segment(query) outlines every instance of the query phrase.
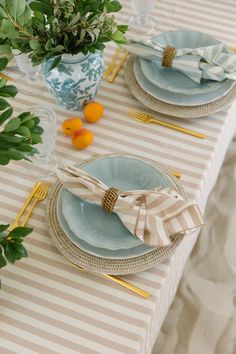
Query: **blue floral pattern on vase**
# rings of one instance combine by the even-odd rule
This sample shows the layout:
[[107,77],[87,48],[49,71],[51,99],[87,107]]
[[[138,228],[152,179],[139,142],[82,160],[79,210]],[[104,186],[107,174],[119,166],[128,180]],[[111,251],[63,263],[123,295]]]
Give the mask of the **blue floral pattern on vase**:
[[52,93],[60,104],[64,105],[67,109],[74,110],[82,110],[83,106],[89,101],[90,101],[96,96],[104,69],[104,65],[103,58],[100,52],[96,52],[95,54],[89,54],[85,56],[82,54],[75,55],[73,56],[69,54],[63,55],[61,62],[57,67],[51,70],[50,69],[54,59],[50,59],[43,64],[43,73],[46,81],[50,88]]

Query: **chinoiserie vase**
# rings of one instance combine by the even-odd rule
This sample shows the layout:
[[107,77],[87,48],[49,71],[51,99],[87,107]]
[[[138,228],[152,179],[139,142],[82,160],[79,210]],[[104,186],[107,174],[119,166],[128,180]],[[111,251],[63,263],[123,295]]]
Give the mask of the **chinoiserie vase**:
[[55,58],[50,59],[44,63],[42,67],[45,80],[50,88],[52,93],[60,104],[64,105],[68,110],[81,110],[85,104],[96,96],[104,69],[104,64],[101,52],[97,52],[93,54],[91,53],[84,55],[80,53],[76,55],[66,54],[62,55],[62,60],[58,66],[51,70],[50,68]]

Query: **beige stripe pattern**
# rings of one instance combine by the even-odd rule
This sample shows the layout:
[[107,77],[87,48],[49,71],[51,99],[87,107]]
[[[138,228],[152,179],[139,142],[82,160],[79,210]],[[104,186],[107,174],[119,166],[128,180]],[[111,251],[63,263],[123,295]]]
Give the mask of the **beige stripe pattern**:
[[[143,242],[149,245],[154,246],[164,247],[171,244],[170,236],[178,233],[182,233],[186,234],[186,231],[195,230],[203,225],[203,219],[197,205],[190,201],[186,201],[177,191],[172,188],[159,187],[154,189],[146,191],[145,190],[119,191],[111,211],[114,211],[120,218],[122,222],[131,233],[136,236]],[[62,185],[73,194],[85,200],[102,206],[107,192],[109,192],[109,187],[93,176],[78,167],[61,164],[57,171],[57,176]]]
[[[196,240],[197,234],[186,237],[173,257],[145,272],[123,277],[128,281],[151,292],[153,296],[148,300],[144,300],[120,287],[116,284],[95,274],[83,273],[72,267],[53,245],[46,228],[44,214],[46,200],[35,209],[29,223],[34,229],[33,234],[26,238],[25,243],[30,257],[1,270],[2,289],[0,293],[0,321],[1,325],[0,353],[49,354],[61,353],[71,354],[150,354],[155,340],[174,295],[186,261]],[[160,115],[162,119],[205,134],[207,139],[201,140],[155,125],[142,125],[128,118],[128,110],[142,110],[143,106],[131,96],[124,80],[122,70],[113,85],[103,81],[96,99],[105,105],[105,117],[98,123],[87,127],[94,132],[94,144],[85,150],[79,151],[73,148],[68,138],[59,130],[56,146],[56,151],[65,162],[71,164],[78,160],[88,158],[95,154],[102,154],[118,152],[136,154],[153,160],[172,170],[181,172],[181,182],[191,200],[196,199],[203,212],[207,198],[216,180],[226,149],[236,129],[236,105],[203,119],[187,120],[173,119]],[[163,31],[182,28],[205,32],[233,46],[236,45],[235,27],[236,9],[234,0],[217,1],[213,0],[158,0],[153,16],[159,24],[158,30]],[[0,167],[0,222],[12,222],[35,181],[35,177],[29,173],[34,168],[23,161]],[[59,125],[65,119],[78,113],[68,111],[57,104],[48,92],[43,92],[41,97],[28,97],[21,93],[12,101],[16,113],[23,111],[33,104],[44,106],[48,105],[55,110]],[[129,0],[123,0],[124,8],[118,16],[121,21],[127,21],[133,16]],[[106,65],[110,63],[115,50],[114,45],[109,44],[105,52]],[[13,67],[8,69],[8,75],[16,80],[21,74]]]

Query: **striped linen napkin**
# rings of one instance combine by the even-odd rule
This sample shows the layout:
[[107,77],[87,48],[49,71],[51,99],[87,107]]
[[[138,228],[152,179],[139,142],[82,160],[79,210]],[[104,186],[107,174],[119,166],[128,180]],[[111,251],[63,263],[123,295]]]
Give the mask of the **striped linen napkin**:
[[[150,190],[121,191],[115,203],[113,211],[118,215],[122,222],[132,234],[137,236],[143,242],[149,245],[162,247],[167,246],[171,243],[169,236],[182,232],[186,234],[188,230],[194,230],[203,225],[203,218],[196,204],[184,200],[174,189],[161,187]],[[76,167],[72,166],[61,165],[57,170],[57,175],[59,180],[65,188],[73,194],[89,202],[101,205],[106,192],[109,188],[95,177]]]
[[[202,79],[217,81],[222,81],[225,79],[229,79],[236,80],[236,53],[233,54],[231,48],[226,44],[223,43],[204,47],[194,48],[196,49],[190,48],[178,49],[176,50],[172,64],[173,68],[181,72],[197,83],[200,83]],[[155,43],[151,39],[143,41],[139,40],[132,40],[126,45],[123,46],[129,52],[145,59],[154,61],[162,59],[165,46]]]

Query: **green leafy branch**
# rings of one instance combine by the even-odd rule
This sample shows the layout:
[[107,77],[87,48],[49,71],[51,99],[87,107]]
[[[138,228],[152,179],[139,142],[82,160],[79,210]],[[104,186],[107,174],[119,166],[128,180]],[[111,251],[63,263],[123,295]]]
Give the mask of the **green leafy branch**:
[[55,65],[59,64],[61,55],[66,53],[74,55],[80,53],[86,54],[89,52],[93,53],[97,50],[102,51],[105,47],[105,42],[112,41],[122,45],[126,40],[124,35],[128,28],[127,26],[118,24],[113,13],[121,10],[120,1],[104,0],[33,0],[28,7],[26,0],[0,0],[0,54],[11,55],[12,48],[17,49],[22,53],[27,53],[32,61],[33,65],[38,65],[45,61],[56,56]]
[[7,265],[7,261],[11,263],[15,263],[15,261],[19,260],[24,257],[27,257],[27,250],[22,244],[24,237],[31,233],[32,232],[32,228],[20,227],[18,227],[9,232],[7,232],[7,228],[8,229],[10,225],[8,224],[6,225],[0,225],[0,268],[1,268]]

